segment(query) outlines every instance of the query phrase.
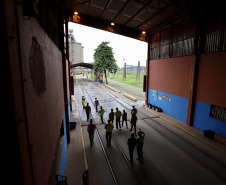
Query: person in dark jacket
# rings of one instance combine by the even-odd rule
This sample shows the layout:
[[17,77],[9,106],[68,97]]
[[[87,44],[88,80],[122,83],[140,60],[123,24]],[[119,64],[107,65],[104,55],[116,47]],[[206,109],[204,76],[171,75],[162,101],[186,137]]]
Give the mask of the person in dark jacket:
[[109,112],[109,118],[112,123],[114,122],[114,116],[115,112],[114,114],[113,109],[112,107],[110,114]]
[[95,98],[95,100],[96,112],[98,112],[98,108],[99,102],[97,98]]
[[122,119],[122,127],[123,125],[124,120],[126,122],[126,126],[128,129],[127,120],[127,112],[126,114],[125,110],[123,110]]
[[136,124],[138,119],[137,118],[137,117],[134,112],[132,112],[131,123],[131,130],[130,130],[131,132],[134,126],[135,134],[136,132]]
[[127,139],[129,140],[127,142],[129,148],[130,160],[130,162],[133,162],[133,157],[134,149],[136,145],[137,142],[135,138],[134,137],[134,132],[131,132],[131,137]]
[[137,147],[137,152],[138,158],[136,159],[141,160],[143,161],[143,150],[142,152],[144,141],[145,133],[139,129],[138,132],[137,141],[136,139]]
[[131,114],[135,114],[136,115],[137,114],[137,110],[133,104],[132,108],[133,107],[131,111]]
[[87,118],[87,122],[89,120],[89,116],[91,112],[91,106],[90,108],[89,103],[87,103],[86,109],[85,107]]
[[96,128],[96,125],[94,124],[92,119],[90,119],[90,123],[87,127],[87,130],[89,134],[89,137],[91,146],[92,146],[94,137],[94,132]]

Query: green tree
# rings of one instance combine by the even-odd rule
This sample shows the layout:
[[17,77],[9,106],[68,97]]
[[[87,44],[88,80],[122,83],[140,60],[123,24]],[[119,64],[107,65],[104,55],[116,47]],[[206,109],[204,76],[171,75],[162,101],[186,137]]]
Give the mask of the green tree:
[[93,68],[95,71],[96,76],[98,74],[104,73],[106,81],[106,84],[108,84],[107,79],[106,71],[109,70],[109,72],[116,72],[118,67],[115,60],[113,51],[112,47],[108,46],[109,42],[104,41],[99,45],[98,46],[95,50],[94,57],[94,64]]

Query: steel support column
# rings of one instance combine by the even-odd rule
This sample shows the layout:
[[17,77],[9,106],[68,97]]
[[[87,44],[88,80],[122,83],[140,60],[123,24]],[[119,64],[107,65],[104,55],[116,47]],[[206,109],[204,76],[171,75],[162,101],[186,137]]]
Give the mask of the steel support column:
[[149,72],[150,72],[149,68],[150,64],[149,65],[150,61],[149,62],[150,58],[150,54],[151,40],[151,35],[149,35],[148,38],[148,46],[147,50],[148,48],[147,55],[146,70],[146,86],[145,99],[145,103],[147,106],[148,100],[148,96],[149,82],[149,76],[150,78]]
[[21,47],[20,32],[19,28],[21,23],[22,15],[22,3],[20,0],[16,1],[12,0],[4,0],[0,2],[0,18],[2,27],[1,28],[1,56],[3,60],[1,64],[1,95],[1,102],[2,108],[1,115],[2,129],[4,136],[3,148],[4,152],[2,152],[4,161],[2,167],[5,175],[4,178],[6,184],[13,184],[34,185],[34,180],[33,167],[31,153],[32,143],[30,143],[28,130],[24,89],[24,84],[26,81],[23,77],[21,55]]
[[202,38],[202,32],[203,34],[202,24],[200,20],[198,24],[197,22],[196,31],[196,36],[194,42],[194,49],[192,63],[191,77],[190,86],[190,91],[188,105],[187,115],[186,124],[190,126],[192,126],[193,117],[195,100],[195,95],[197,83],[198,68],[199,60],[199,56],[202,49],[202,43],[203,45]]

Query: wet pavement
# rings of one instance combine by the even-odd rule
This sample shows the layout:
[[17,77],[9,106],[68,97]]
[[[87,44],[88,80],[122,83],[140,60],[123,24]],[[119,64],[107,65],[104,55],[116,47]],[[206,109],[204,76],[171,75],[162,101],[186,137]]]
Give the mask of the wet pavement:
[[[71,143],[68,145],[66,167],[66,174],[69,185],[76,184],[83,184],[82,173],[88,168],[90,184],[94,185],[107,184],[174,184],[226,184],[226,146],[204,137],[202,132],[179,121],[163,113],[151,110],[144,106],[144,101],[135,102],[125,97],[120,93],[108,89],[102,84],[85,79],[79,79],[79,83],[75,85],[75,101],[72,102],[71,122],[76,120],[77,124],[76,129],[71,130]],[[128,115],[128,120],[130,120],[131,105],[135,105],[138,110],[138,118],[137,129],[139,128],[146,133],[144,146],[143,150],[144,154],[144,162],[136,160],[137,154],[135,149],[134,154],[134,162],[128,165],[122,154],[113,141],[110,147],[106,144],[104,124],[102,124],[100,118],[93,105],[96,96],[100,103],[106,111],[103,117],[106,123],[110,109],[118,107],[121,112],[124,108]],[[100,139],[99,141],[97,131],[95,134],[93,147],[90,146],[87,130],[88,123],[86,117],[85,111],[83,111],[81,100],[83,94],[92,107],[92,116],[98,129]],[[113,134],[125,156],[129,159],[127,140],[130,135],[130,123],[128,122],[129,129],[124,126],[120,129],[114,128]],[[108,158],[117,183],[115,183],[109,166],[106,161],[106,155]],[[135,96],[135,91],[133,87],[127,87],[127,93],[129,90],[131,95]],[[119,91],[123,91],[118,85]],[[105,155],[102,146],[105,150]]]

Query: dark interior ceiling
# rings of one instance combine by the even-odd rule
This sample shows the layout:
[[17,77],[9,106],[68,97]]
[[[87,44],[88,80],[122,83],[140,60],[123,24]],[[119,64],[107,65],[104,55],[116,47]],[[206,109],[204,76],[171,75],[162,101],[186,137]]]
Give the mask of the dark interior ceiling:
[[[147,35],[148,35],[173,24],[176,22],[181,21],[185,19],[190,19],[193,21],[200,21],[200,17],[206,20],[208,20],[210,17],[225,11],[225,0],[64,0],[65,14],[69,16],[69,21],[78,23],[92,27],[116,33],[122,35],[141,40],[147,41]],[[77,10],[78,15],[72,14]],[[111,25],[112,21],[115,25],[113,26]],[[141,32],[145,31],[145,33]]]

